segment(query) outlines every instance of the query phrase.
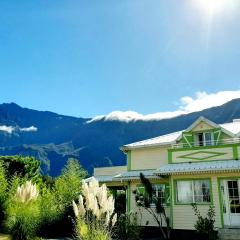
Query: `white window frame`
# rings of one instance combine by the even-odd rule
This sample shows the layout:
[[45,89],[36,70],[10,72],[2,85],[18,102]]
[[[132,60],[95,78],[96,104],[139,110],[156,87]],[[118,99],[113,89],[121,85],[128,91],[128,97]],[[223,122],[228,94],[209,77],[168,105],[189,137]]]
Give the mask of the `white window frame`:
[[[156,195],[153,194],[153,198],[157,198],[156,199],[159,197],[158,195],[160,194],[160,197],[165,200],[164,201],[163,203],[162,201],[162,205],[166,205],[167,201],[166,196],[166,184],[156,184],[152,185],[153,188],[156,193]],[[158,186],[163,186],[163,191],[158,191],[160,190],[156,187]],[[155,206],[155,204],[153,203],[151,203],[151,206]],[[163,197],[161,197],[161,194],[163,194]]]
[[[199,146],[201,147],[198,136],[199,134],[203,134],[203,143],[202,141],[203,145],[201,146],[213,146],[214,144],[214,136],[213,132],[209,132],[208,131],[204,132],[201,132],[195,133],[195,146]],[[210,134],[211,135],[211,139],[208,145],[206,139],[206,134]]]
[[[176,180],[175,189],[176,196],[175,197],[175,202],[178,204],[190,204],[194,203],[201,204],[210,204],[212,200],[211,197],[211,180],[209,179],[197,179],[187,180],[183,179],[185,180]],[[208,181],[209,185],[208,192],[209,190],[209,201],[196,201],[196,197],[201,195],[196,195],[195,192],[196,192],[195,185],[196,187],[195,182],[197,182],[198,181]],[[191,184],[191,197],[192,201],[185,202],[183,201],[179,201],[178,198],[178,182],[190,182]],[[204,195],[202,194],[202,198],[204,198]]]

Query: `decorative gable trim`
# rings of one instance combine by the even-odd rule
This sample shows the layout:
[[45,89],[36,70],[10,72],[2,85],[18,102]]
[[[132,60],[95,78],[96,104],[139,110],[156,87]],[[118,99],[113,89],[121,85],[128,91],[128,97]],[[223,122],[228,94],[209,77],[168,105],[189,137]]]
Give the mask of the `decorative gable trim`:
[[[184,134],[185,134],[192,131],[199,123],[200,125],[200,122],[204,122],[216,129],[216,127],[218,132],[219,130],[219,134],[217,138],[219,142],[220,138],[221,132],[223,132],[229,136],[231,137],[235,137],[236,136],[232,133],[223,128],[219,125],[213,122],[202,116],[200,117],[185,130],[184,131],[176,140],[177,141],[181,140],[184,136]],[[185,137],[184,139],[186,140]]]
[[226,155],[226,153],[223,153],[211,151],[196,151],[198,152],[194,152],[187,154],[176,157],[179,158],[183,158],[193,160],[197,160],[201,161],[202,160],[206,160],[216,157],[224,155]]
[[214,128],[219,128],[221,127],[217,124],[211,121],[206,118],[201,116],[202,117],[200,117],[188,127],[185,131],[185,132],[189,132],[193,130],[200,122],[204,122],[213,127]]

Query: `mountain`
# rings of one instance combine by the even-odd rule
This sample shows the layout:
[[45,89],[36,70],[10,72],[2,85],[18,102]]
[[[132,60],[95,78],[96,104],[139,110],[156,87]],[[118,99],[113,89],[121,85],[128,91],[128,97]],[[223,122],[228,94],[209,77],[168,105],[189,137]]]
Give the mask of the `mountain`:
[[169,119],[149,121],[137,121],[123,122],[115,120],[107,121],[103,119],[97,121],[87,122],[91,119],[66,116],[46,111],[38,111],[21,107],[14,103],[5,104],[0,104],[0,155],[11,155],[16,154],[31,155],[41,160],[43,172],[55,176],[59,174],[61,169],[66,162],[68,158],[73,157],[79,159],[83,167],[87,169],[91,175],[93,167],[98,166],[120,165],[125,164],[125,156],[118,148],[125,144],[168,133],[184,129],[187,127],[201,115],[217,123],[229,122],[236,118],[240,118],[240,99],[235,99],[221,106],[215,107]]

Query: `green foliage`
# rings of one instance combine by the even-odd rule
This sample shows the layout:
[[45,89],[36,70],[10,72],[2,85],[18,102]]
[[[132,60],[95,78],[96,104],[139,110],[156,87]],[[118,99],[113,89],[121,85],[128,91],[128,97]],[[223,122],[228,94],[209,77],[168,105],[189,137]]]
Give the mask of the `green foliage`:
[[58,209],[55,195],[52,190],[46,187],[47,186],[42,186],[41,192],[40,205],[41,217],[43,222],[47,223],[47,222],[56,220],[59,217],[57,211],[58,213]]
[[115,212],[119,214],[119,215],[122,214],[126,212],[126,195],[125,190],[121,190],[123,191],[116,191],[115,196],[114,194],[115,202]]
[[217,234],[216,234],[214,225],[215,221],[215,209],[213,205],[210,205],[206,217],[203,217],[200,212],[197,206],[198,205],[194,203],[192,206],[194,213],[197,217],[197,220],[195,225],[194,226],[198,233],[199,232],[200,234],[204,234],[209,237],[208,238],[209,240],[213,240],[217,239]]
[[[22,202],[18,200],[17,200],[15,195],[11,194],[9,198],[6,203],[6,207],[5,212],[6,216],[5,224],[6,228],[11,235],[14,240],[30,240],[35,239],[36,235],[40,222],[40,214],[39,201],[37,200],[32,200],[28,202]],[[12,188],[10,192],[14,192],[16,182],[18,181],[16,177],[13,182]]]
[[[70,159],[60,175],[56,180],[48,176],[41,177],[40,172],[40,163],[35,158],[18,156],[0,156],[0,226],[3,219],[5,229],[11,234],[14,240],[23,240],[36,239],[36,236],[58,236],[57,233],[61,235],[73,232],[73,224],[72,219],[68,216],[73,216],[72,201],[77,199],[81,191],[82,179],[86,177],[86,172],[82,169],[77,160]],[[28,180],[37,184],[39,191],[38,197],[33,200],[22,202],[17,199],[16,194],[18,187]]]
[[63,209],[72,205],[72,200],[76,200],[78,197],[81,191],[81,187],[82,181],[87,175],[86,171],[81,167],[78,161],[78,160],[73,159],[69,159],[69,160],[66,165],[62,172],[61,176],[56,179],[55,184],[56,197],[57,197],[59,203]]
[[18,155],[15,156],[0,156],[0,161],[4,167],[6,172],[6,176],[9,180],[10,179],[15,175],[19,177],[24,178],[27,180],[37,181],[39,179],[40,175],[40,161],[39,161],[33,157],[26,157]]
[[83,219],[79,218],[76,220],[75,227],[76,239],[83,240],[110,240],[111,238],[110,234],[109,233],[103,225],[94,226],[90,224],[87,224]]
[[0,227],[1,227],[4,216],[4,211],[3,213],[4,207],[4,203],[7,197],[7,189],[8,185],[7,180],[5,175],[5,171],[2,165],[2,163],[0,163]]
[[[144,186],[145,192],[140,194],[136,191],[133,191],[134,196],[135,194],[135,199],[136,203],[140,210],[142,208],[146,210],[153,218],[157,224],[162,234],[163,239],[170,239],[170,235],[171,231],[169,217],[166,215],[165,208],[160,199],[156,198],[153,194],[153,190],[152,183],[143,175],[145,174],[140,173],[140,178],[141,182]],[[163,223],[165,223],[166,227],[164,230]]]
[[131,240],[140,239],[140,229],[137,218],[137,214],[132,212],[124,214],[123,214],[119,216],[116,227],[115,228],[115,239],[120,240]]

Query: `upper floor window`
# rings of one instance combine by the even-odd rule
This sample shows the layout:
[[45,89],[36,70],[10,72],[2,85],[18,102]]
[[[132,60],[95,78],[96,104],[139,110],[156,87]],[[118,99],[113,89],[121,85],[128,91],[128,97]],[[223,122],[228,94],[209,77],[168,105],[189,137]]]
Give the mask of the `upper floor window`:
[[195,136],[195,146],[210,146],[214,145],[213,133],[211,132],[199,132],[201,133],[196,133]]

